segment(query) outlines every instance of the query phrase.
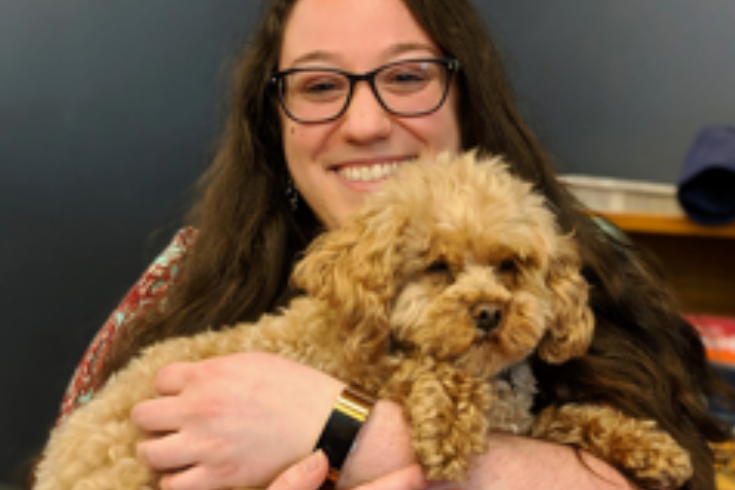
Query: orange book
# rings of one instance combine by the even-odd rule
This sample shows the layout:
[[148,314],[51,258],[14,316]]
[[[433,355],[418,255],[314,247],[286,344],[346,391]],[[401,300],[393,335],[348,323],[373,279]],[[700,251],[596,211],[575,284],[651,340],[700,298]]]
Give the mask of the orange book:
[[715,364],[735,368],[735,318],[731,317],[724,317],[708,315],[689,314],[684,317],[691,322],[701,335],[706,349],[709,360]]

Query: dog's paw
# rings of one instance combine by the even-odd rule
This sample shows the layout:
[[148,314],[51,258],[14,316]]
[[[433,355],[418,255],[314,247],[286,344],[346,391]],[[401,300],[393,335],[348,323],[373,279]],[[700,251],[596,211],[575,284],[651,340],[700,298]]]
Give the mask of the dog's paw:
[[413,449],[428,478],[434,480],[462,481],[467,475],[474,456],[484,453],[487,447],[488,424],[486,417],[492,397],[487,386],[479,380],[467,377],[447,366],[439,365],[429,372],[424,373],[415,380],[410,394],[406,400],[404,411],[409,417],[411,428]]
[[418,451],[416,455],[428,480],[433,481],[447,481],[458,482],[465,479],[470,468],[467,459],[462,457],[455,457],[453,458],[446,454],[437,453],[436,448],[430,452],[428,451]]
[[693,472],[690,456],[669,434],[659,429],[654,421],[631,418],[608,406],[566,405],[558,408],[550,406],[540,414],[532,430],[532,436],[557,443],[578,447],[596,456],[619,469],[633,479],[644,488],[679,488],[692,476]]
[[619,453],[615,457],[621,466],[630,472],[636,480],[649,483],[651,488],[679,488],[691,478],[693,471],[690,456],[670,435],[657,429],[653,423],[649,422],[641,431],[638,437],[634,437],[624,446],[619,448]]
[[480,454],[486,442],[484,437],[478,437],[479,430],[473,433],[467,430],[474,424],[468,424],[466,420],[462,421],[453,410],[442,410],[449,407],[423,407],[414,405],[411,416],[412,426],[412,444],[414,452],[428,479],[434,481],[442,480],[455,481],[461,481],[467,475],[471,458],[475,453]]

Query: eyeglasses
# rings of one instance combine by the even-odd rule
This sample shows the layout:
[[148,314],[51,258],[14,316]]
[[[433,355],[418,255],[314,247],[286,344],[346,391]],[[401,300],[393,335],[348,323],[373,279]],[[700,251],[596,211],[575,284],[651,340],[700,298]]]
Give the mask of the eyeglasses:
[[275,73],[270,82],[276,88],[282,108],[291,119],[303,123],[318,123],[331,121],[341,117],[348,107],[354,92],[354,84],[364,80],[369,84],[376,98],[385,110],[399,116],[419,116],[429,114],[439,109],[446,99],[453,74],[461,68],[457,59],[415,59],[400,61],[388,64],[363,74],[355,74],[336,69],[326,68],[295,68]]

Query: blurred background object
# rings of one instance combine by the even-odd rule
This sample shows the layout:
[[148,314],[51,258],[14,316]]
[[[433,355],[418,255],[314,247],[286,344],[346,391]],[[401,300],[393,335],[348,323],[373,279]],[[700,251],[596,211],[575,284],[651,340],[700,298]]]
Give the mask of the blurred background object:
[[709,126],[702,129],[696,137],[684,161],[678,183],[678,199],[690,218],[702,224],[712,226],[724,225],[735,221],[735,127],[723,126]]

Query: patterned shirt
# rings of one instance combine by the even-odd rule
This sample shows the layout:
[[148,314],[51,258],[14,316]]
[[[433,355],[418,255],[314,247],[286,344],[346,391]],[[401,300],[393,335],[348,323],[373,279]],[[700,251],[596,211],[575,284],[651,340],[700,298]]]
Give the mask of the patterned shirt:
[[166,249],[153,262],[116,308],[92,341],[77,368],[66,390],[57,424],[61,423],[74,409],[90,400],[101,386],[100,373],[111,346],[118,334],[122,331],[134,328],[136,321],[150,313],[160,311],[166,307],[168,293],[178,273],[183,259],[195,241],[198,231],[190,226],[180,230]]

